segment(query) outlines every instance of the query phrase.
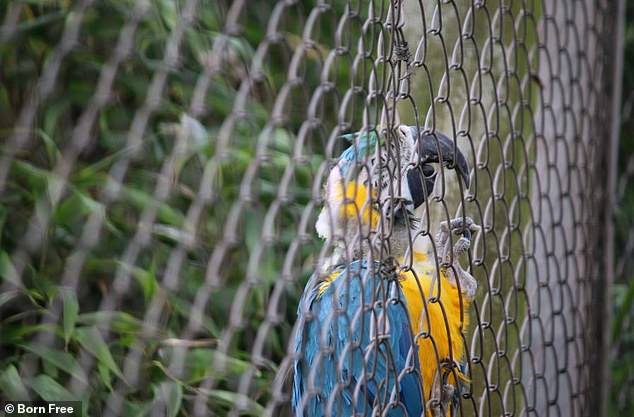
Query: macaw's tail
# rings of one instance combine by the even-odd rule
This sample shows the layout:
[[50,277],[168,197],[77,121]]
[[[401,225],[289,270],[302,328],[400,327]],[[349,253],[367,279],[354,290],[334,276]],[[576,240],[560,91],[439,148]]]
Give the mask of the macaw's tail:
[[413,341],[407,310],[396,273],[387,274],[379,262],[369,264],[364,261],[356,261],[338,269],[325,280],[311,279],[300,302],[295,343],[297,359],[294,364],[294,377],[292,399],[294,414],[299,417],[320,417],[328,415],[336,417],[381,415],[391,417],[421,416],[424,409],[417,350]]

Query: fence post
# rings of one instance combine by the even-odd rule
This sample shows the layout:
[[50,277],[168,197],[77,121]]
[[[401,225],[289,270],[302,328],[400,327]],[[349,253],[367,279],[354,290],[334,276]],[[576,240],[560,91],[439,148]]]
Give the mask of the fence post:
[[533,220],[525,236],[535,250],[527,256],[527,289],[530,303],[524,353],[522,382],[527,389],[527,409],[535,415],[607,415],[610,290],[612,282],[614,253],[612,220],[618,143],[624,14],[624,2],[581,1],[545,3],[539,35],[539,67],[537,75],[541,89],[535,119],[534,153],[535,161],[531,188]]
[[607,417],[609,413],[610,373],[610,348],[612,313],[612,290],[615,277],[615,246],[614,211],[617,202],[616,197],[618,161],[618,153],[620,137],[621,119],[621,106],[623,83],[625,21],[626,10],[625,0],[618,0],[613,7],[614,28],[613,41],[614,48],[613,52],[614,56],[612,60],[613,66],[612,72],[606,72],[612,78],[611,107],[610,140],[607,157],[607,192],[608,202],[605,217],[605,276],[606,282],[603,298],[603,313],[605,318],[604,323],[598,323],[597,328],[603,328],[602,341],[602,350],[600,371],[601,375],[601,396],[599,404],[599,415]]

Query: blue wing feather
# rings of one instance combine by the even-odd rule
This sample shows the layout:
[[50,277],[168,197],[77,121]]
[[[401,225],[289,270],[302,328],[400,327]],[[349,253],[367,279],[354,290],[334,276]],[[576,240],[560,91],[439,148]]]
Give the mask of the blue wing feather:
[[[368,269],[366,261],[355,261],[348,265],[320,296],[316,278],[311,278],[299,305],[298,314],[299,321],[295,338],[295,350],[298,355],[294,365],[294,378],[292,396],[292,404],[296,417],[321,417],[329,414],[334,417],[344,417],[353,415],[370,416],[375,406],[385,408],[389,403],[390,407],[385,415],[389,417],[420,416],[423,411],[422,398],[416,351],[413,341],[403,297],[398,282],[384,278],[378,273],[366,278]],[[377,333],[384,338],[379,339],[374,336],[377,328],[384,328]]]
[[355,143],[343,151],[339,159],[338,165],[342,171],[341,174],[345,177],[348,173],[349,169],[354,166],[354,162],[364,160],[373,149],[379,140],[379,138],[376,132],[370,131],[372,132],[359,132],[342,135],[343,138],[351,142],[356,141]]

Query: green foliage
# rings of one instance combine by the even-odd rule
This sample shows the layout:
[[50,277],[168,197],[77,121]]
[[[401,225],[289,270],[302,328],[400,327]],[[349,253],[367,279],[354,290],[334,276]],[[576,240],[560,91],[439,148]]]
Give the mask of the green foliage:
[[[280,39],[270,44],[264,60],[253,66],[256,50],[265,36],[272,9],[267,2],[253,2],[241,18],[243,33],[229,38],[217,71],[210,77],[201,112],[193,118],[191,107],[200,78],[209,68],[214,44],[221,36],[231,1],[201,0],[193,24],[186,26],[176,66],[166,68],[162,61],[169,38],[177,25],[184,1],[151,0],[135,31],[130,52],[116,69],[108,101],[98,110],[87,143],[73,162],[66,182],[59,177],[59,165],[71,150],[74,131],[94,98],[101,75],[116,50],[121,32],[137,2],[129,0],[102,0],[86,11],[76,44],[64,55],[53,92],[40,103],[28,146],[19,150],[11,166],[6,190],[0,198],[0,377],[0,398],[83,399],[85,415],[95,415],[117,390],[124,393],[122,415],[141,416],[160,406],[168,416],[187,415],[195,396],[203,394],[209,408],[220,415],[239,400],[246,415],[260,415],[269,397],[277,366],[284,356],[303,282],[280,281],[286,262],[295,277],[308,278],[319,246],[298,229],[304,216],[314,219],[314,211],[306,211],[327,138],[322,136],[336,125],[340,96],[325,92],[322,131],[308,134],[299,149],[296,135],[305,119],[310,98],[320,81],[323,52],[335,47],[334,31],[344,7],[336,5],[322,14],[315,48],[309,50],[298,74],[302,83],[291,87],[281,123],[268,124],[278,93],[287,82],[292,51],[302,40],[306,11],[315,5],[307,0],[289,8],[280,26]],[[47,71],[65,30],[72,24],[76,2],[62,1],[0,2],[0,16],[6,16],[9,7],[21,7],[14,37],[0,45],[0,147],[6,152],[13,129],[39,77]],[[160,98],[145,127],[140,147],[131,146],[131,129],[159,70],[168,69]],[[251,360],[253,345],[276,285],[283,284],[277,320],[270,329],[256,365]],[[248,278],[240,319],[226,352],[217,348],[235,297]],[[220,153],[223,125],[230,118],[249,73],[257,71],[231,134]],[[188,333],[194,299],[211,281],[222,283],[211,288],[198,329]],[[335,92],[350,87],[350,55],[336,58]],[[22,251],[28,224],[43,220],[45,226],[35,250]],[[219,276],[209,277],[208,264],[221,242],[228,242]],[[152,211],[156,214],[147,239],[137,239],[143,217]],[[126,359],[136,354],[140,357],[134,383],[126,378]],[[191,211],[204,192],[210,195],[196,223],[191,225]],[[245,371],[254,375],[248,396],[235,393]],[[170,369],[177,347],[182,355],[183,371],[176,376]],[[291,163],[294,168],[285,195],[280,195],[280,182]],[[177,271],[167,270],[180,250],[185,255]],[[258,160],[251,187],[245,188],[242,182]],[[165,285],[166,275],[178,273],[178,285]],[[235,213],[236,233],[227,235],[227,224]],[[216,381],[209,390],[197,386],[210,377]],[[24,252],[24,268],[16,268],[15,258]],[[361,31],[359,20],[352,20],[350,33]],[[118,277],[127,277],[125,287],[115,288]],[[286,256],[291,243],[300,243],[292,256]],[[161,197],[161,184],[168,184],[169,192]],[[356,47],[354,35],[342,41]],[[137,251],[131,263],[125,255]],[[73,276],[74,261],[81,269]],[[152,322],[149,312],[158,312]],[[159,175],[168,172],[167,182]]]
[[628,284],[617,284],[614,289],[615,314],[612,331],[612,342],[610,371],[611,375],[611,395],[609,403],[609,411],[611,416],[630,415],[634,414],[634,402],[631,398],[634,394],[634,326],[632,319],[634,312],[633,302],[634,298],[634,276],[630,276]]

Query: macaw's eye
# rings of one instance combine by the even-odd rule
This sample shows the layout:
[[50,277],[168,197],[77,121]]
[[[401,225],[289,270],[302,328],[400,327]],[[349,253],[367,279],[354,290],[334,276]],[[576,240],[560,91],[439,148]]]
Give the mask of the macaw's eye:
[[431,193],[433,191],[436,175],[434,167],[428,164],[424,164],[411,169],[407,173],[407,179],[410,193],[411,193],[413,203],[415,208],[419,207]]

